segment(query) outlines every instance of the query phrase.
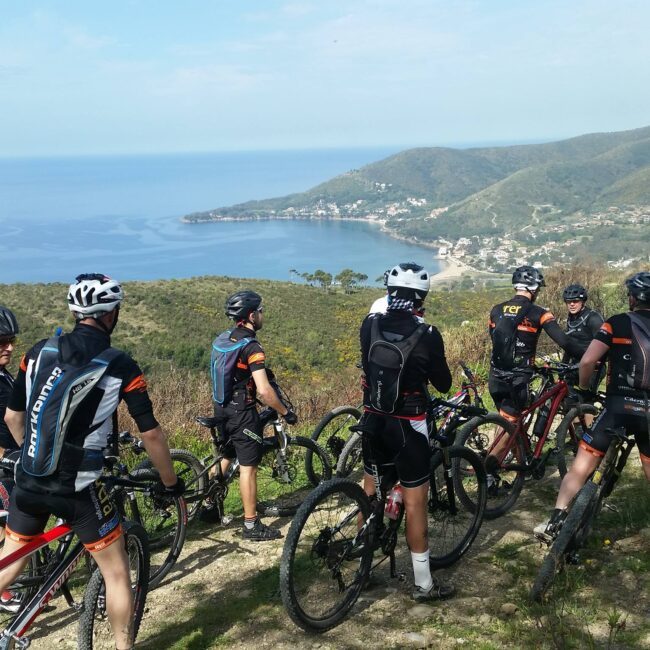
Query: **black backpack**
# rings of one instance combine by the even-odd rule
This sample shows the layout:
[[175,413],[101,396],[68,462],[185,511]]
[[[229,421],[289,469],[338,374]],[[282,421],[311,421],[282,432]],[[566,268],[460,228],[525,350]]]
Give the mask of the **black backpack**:
[[650,329],[646,321],[633,311],[628,314],[631,322],[632,336],[631,363],[630,372],[627,376],[627,383],[633,388],[644,391],[650,391]]
[[[26,413],[25,424],[25,441],[21,455],[21,467],[27,474],[38,477],[51,476],[57,472],[71,421],[84,400],[97,385],[105,374],[111,361],[122,353],[110,347],[84,365],[78,366],[62,362],[59,357],[59,337],[48,339],[43,347],[36,361]],[[89,433],[101,426],[103,421],[90,428]]]
[[517,367],[516,359],[517,353],[516,349],[517,335],[517,329],[526,317],[532,306],[531,302],[528,306],[523,306],[514,317],[508,317],[503,309],[498,319],[492,332],[492,353],[491,360],[494,367],[501,370],[512,370]]
[[411,335],[399,341],[390,342],[385,339],[379,327],[379,316],[373,318],[371,329],[371,339],[368,353],[366,378],[369,388],[370,403],[373,409],[386,413],[392,413],[396,411],[401,401],[401,391],[402,373],[410,355],[429,326],[425,324],[420,324]]
[[213,391],[213,401],[220,406],[225,406],[231,401],[234,387],[233,378],[237,361],[243,348],[252,341],[253,337],[246,337],[236,341],[229,339],[233,330],[227,330],[216,337],[212,344],[211,365],[211,375]]

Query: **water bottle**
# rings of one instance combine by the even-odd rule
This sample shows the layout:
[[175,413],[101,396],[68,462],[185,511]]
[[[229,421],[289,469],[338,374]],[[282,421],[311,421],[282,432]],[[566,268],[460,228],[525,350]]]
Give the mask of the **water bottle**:
[[538,415],[534,425],[533,432],[533,436],[540,438],[544,433],[546,425],[550,410],[545,402],[539,409]]
[[402,506],[403,498],[401,486],[397,483],[391,490],[387,496],[385,506],[385,515],[392,520],[396,520],[400,513]]

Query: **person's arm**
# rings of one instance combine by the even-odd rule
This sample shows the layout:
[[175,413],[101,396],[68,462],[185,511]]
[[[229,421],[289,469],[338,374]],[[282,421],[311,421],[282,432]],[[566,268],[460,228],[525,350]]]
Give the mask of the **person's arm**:
[[177,477],[174,470],[167,442],[161,427],[159,425],[154,428],[140,433],[144,447],[154,466],[158,470],[162,483],[167,487],[171,487],[175,485],[177,481]]
[[574,339],[566,334],[561,328],[550,312],[548,312],[543,316],[548,316],[550,313],[550,318],[542,319],[542,327],[551,339],[572,357],[580,359],[584,351],[583,347]]
[[252,371],[252,375],[256,388],[259,399],[266,405],[274,409],[282,416],[287,415],[288,410],[281,402],[275,390],[269,381],[267,373],[265,368],[263,368]]
[[442,337],[436,328],[432,327],[426,335],[430,338],[430,350],[431,368],[429,372],[429,380],[433,387],[441,393],[445,393],[449,391],[452,385],[452,376],[445,356],[444,343]]
[[5,413],[5,422],[18,446],[20,447],[23,443],[24,438],[25,416],[25,411],[15,411],[9,407],[7,407]]
[[590,344],[581,359],[579,367],[579,386],[582,388],[589,386],[595,369],[599,361],[606,355],[610,348],[609,346],[601,341],[594,339]]

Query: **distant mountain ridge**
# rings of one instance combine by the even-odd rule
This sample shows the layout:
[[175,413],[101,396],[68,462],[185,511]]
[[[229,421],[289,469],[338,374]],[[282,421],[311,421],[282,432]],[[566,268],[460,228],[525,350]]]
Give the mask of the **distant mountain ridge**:
[[[423,241],[447,243],[453,250],[460,238],[476,237],[480,256],[482,238],[499,237],[514,241],[516,250],[537,237],[535,226],[542,224],[540,235],[544,240],[545,228],[562,225],[616,208],[620,214],[635,215],[633,219],[614,215],[615,225],[623,231],[622,241],[639,241],[638,231],[650,202],[650,126],[627,131],[589,134],[551,143],[465,149],[435,147],[410,149],[336,177],[305,192],[187,215],[184,220],[190,222],[252,218],[363,218],[380,219],[391,233]],[[632,249],[617,252],[638,257],[641,249],[632,245]],[[647,229],[640,239],[648,243]],[[550,255],[548,251],[536,251],[535,255]],[[563,250],[549,256],[557,260]]]

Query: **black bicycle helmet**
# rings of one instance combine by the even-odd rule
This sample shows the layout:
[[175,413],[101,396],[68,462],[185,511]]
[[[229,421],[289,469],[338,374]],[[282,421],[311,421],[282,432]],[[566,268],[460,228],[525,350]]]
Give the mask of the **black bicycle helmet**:
[[625,284],[627,288],[628,294],[633,296],[642,302],[646,303],[650,303],[650,272],[639,272],[626,280]]
[[585,287],[579,284],[571,284],[566,287],[563,292],[563,299],[566,303],[566,301],[578,300],[584,302],[588,299],[588,293]]
[[262,299],[260,295],[255,292],[248,290],[243,290],[233,294],[226,299],[225,308],[225,315],[237,321],[245,319],[253,312],[259,309],[262,303]]
[[4,306],[0,305],[0,336],[5,337],[11,337],[16,336],[19,332],[19,328],[17,320],[15,316],[11,310]]
[[525,265],[517,268],[513,273],[512,280],[512,284],[519,288],[525,289],[531,291],[537,291],[540,287],[545,286],[545,283],[543,275],[536,267]]

